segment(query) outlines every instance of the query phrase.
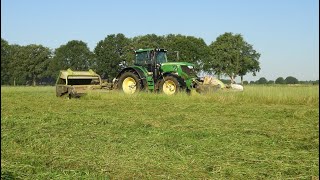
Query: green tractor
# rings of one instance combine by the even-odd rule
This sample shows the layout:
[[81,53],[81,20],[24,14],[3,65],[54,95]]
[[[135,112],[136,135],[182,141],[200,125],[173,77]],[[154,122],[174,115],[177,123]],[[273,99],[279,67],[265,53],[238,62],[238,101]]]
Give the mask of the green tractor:
[[190,92],[192,89],[197,87],[199,83],[199,80],[196,73],[194,68],[194,64],[186,62],[168,62],[167,57],[167,50],[158,48],[159,49],[140,49],[135,51],[135,60],[133,66],[125,67],[122,69],[114,80],[114,87],[122,91],[127,94],[131,94],[135,93],[139,91],[146,91],[161,92],[165,94],[170,95],[175,94],[179,92]]
[[94,90],[108,90],[117,89],[127,94],[133,94],[142,91],[160,92],[168,95],[172,95],[181,92],[185,92],[190,93],[192,89],[199,93],[204,93],[214,91],[223,88],[229,88],[220,81],[209,76],[202,79],[198,78],[194,68],[194,64],[186,62],[168,62],[167,57],[167,50],[157,48],[159,49],[140,49],[135,51],[135,61],[133,66],[123,66],[122,69],[114,79],[112,83],[108,83],[102,82],[100,76],[91,70],[87,71],[72,71],[71,69],[65,70],[61,70],[56,83],[56,94],[58,97],[67,95],[68,98],[75,97],[79,97],[89,91]]

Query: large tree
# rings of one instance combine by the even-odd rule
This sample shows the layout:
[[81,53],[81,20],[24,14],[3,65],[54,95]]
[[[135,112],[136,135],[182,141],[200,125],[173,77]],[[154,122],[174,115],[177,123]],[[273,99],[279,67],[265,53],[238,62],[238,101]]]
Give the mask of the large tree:
[[246,42],[244,42],[241,53],[242,59],[240,60],[241,68],[238,74],[241,78],[241,84],[243,84],[243,76],[251,72],[253,76],[256,76],[256,72],[259,72],[260,70],[260,64],[259,62],[260,54],[256,52],[253,48],[251,44],[249,44]]
[[68,44],[62,45],[54,51],[54,57],[52,63],[50,64],[50,68],[52,71],[56,71],[57,74],[61,69],[66,69],[70,68],[73,70],[88,70],[88,68],[90,68],[92,62],[93,56],[92,52],[90,50],[85,42],[76,40],[72,40],[67,43]]
[[32,44],[24,47],[25,51],[26,52],[28,56],[24,63],[26,65],[27,77],[30,82],[31,82],[34,87],[37,83],[39,81],[43,78],[45,78],[49,76],[48,71],[49,62],[50,62],[52,55],[52,53],[50,49],[41,45],[36,45]]
[[8,84],[12,84],[14,85],[18,84],[20,85],[25,84],[29,84],[36,85],[40,80],[49,76],[47,69],[49,64],[50,59],[52,54],[49,48],[45,47],[41,45],[36,45],[33,44],[25,46],[14,45],[10,45],[10,54],[8,63],[6,64],[7,72],[9,76]]
[[8,65],[8,72],[10,75],[9,80],[9,84],[16,85],[21,85],[26,84],[27,80],[27,73],[28,75],[27,68],[27,60],[29,57],[28,51],[27,51],[25,46],[22,46],[15,44],[11,45],[10,46],[10,57]]
[[279,77],[275,80],[275,84],[285,84],[286,83],[283,77]]
[[252,45],[244,41],[244,40],[241,34],[224,33],[217,38],[216,41],[212,42],[209,46],[210,50],[210,58],[204,64],[204,70],[207,72],[217,74],[218,76],[223,75],[229,76],[231,80],[231,84],[235,82],[234,80],[236,76],[243,76],[249,72],[253,72],[253,75],[260,70],[258,59],[260,58],[260,54],[253,49]]
[[9,75],[9,70],[10,54],[11,56],[10,50],[10,46],[7,41],[1,38],[1,85],[5,84],[9,84],[9,79],[10,73]]
[[128,53],[133,53],[133,51],[130,47],[130,40],[127,38],[122,34],[111,34],[113,35],[109,35],[103,40],[99,41],[97,45],[94,50],[95,55],[93,69],[104,78],[110,80],[112,80],[117,74],[121,68],[119,65],[121,62],[128,59]]
[[183,61],[193,63],[197,66],[198,69],[201,69],[204,61],[208,57],[209,51],[208,47],[202,38],[198,38],[191,36],[185,36],[180,34],[176,35],[172,34],[168,34],[170,35],[165,36],[165,44],[164,42],[165,47],[168,51],[168,58],[169,60],[178,61]]
[[299,82],[297,78],[291,76],[287,76],[289,77],[286,77],[285,82],[288,84],[298,84]]
[[256,84],[267,84],[268,82],[268,81],[265,77],[261,77],[260,79],[256,81]]
[[133,38],[132,39],[131,45],[132,49],[137,50],[135,49],[156,48],[160,48],[164,47],[164,44],[165,40],[163,36],[158,36],[154,34],[146,34],[148,35],[138,36],[137,36]]

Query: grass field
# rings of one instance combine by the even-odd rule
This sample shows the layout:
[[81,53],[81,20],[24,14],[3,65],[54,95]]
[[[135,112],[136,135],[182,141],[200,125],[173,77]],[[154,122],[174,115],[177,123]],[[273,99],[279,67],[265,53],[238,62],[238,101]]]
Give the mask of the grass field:
[[131,96],[114,92],[100,93],[92,93],[82,98],[69,100],[55,97],[55,87],[1,87],[1,179],[9,178],[26,179],[310,179],[319,177],[319,86],[245,86],[244,92],[219,92],[209,95],[187,94],[179,94],[175,96],[166,96],[161,94],[143,93]]

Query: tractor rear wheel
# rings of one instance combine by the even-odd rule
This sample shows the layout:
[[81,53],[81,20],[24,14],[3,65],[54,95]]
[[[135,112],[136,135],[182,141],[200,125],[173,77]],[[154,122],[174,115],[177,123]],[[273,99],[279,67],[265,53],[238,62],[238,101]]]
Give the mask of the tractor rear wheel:
[[117,88],[127,94],[133,94],[139,91],[140,91],[141,87],[140,81],[138,75],[134,73],[129,71],[122,74],[119,79],[118,86]]
[[161,80],[159,84],[159,88],[160,92],[162,92],[167,95],[172,95],[177,93],[182,90],[181,89],[180,84],[177,78],[172,76],[167,76],[165,77]]

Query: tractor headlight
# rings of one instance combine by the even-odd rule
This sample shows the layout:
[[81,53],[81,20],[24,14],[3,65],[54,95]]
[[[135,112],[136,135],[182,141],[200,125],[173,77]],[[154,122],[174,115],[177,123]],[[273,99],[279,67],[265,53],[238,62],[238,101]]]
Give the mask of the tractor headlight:
[[193,69],[193,66],[188,66],[189,69]]

